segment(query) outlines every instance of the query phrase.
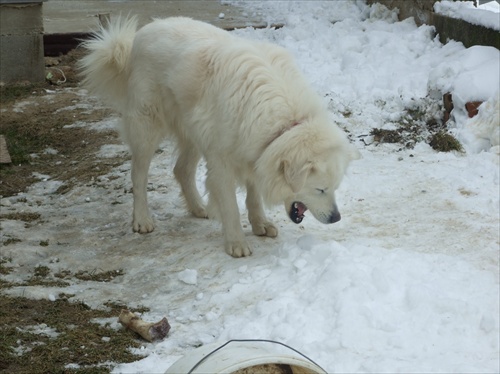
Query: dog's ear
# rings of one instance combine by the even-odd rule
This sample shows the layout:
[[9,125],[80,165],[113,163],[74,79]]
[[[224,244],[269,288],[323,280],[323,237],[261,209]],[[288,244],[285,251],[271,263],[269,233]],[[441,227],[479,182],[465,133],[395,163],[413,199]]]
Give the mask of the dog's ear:
[[296,166],[288,161],[283,160],[281,166],[284,176],[286,182],[290,187],[294,193],[298,193],[303,187],[305,183],[307,177],[312,167],[312,163],[308,161],[305,165]]

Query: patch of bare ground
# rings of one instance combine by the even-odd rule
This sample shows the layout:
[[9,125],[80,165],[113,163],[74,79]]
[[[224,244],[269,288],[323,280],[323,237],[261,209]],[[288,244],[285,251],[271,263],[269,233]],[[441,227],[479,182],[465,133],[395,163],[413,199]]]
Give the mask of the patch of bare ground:
[[[12,196],[25,191],[44,174],[63,183],[54,194],[64,194],[75,186],[88,183],[98,176],[105,174],[112,168],[123,163],[123,158],[99,158],[97,153],[103,145],[121,142],[114,131],[93,130],[91,126],[67,126],[79,122],[93,124],[110,117],[112,112],[81,92],[75,69],[75,63],[82,53],[74,51],[67,55],[56,58],[47,58],[46,83],[33,85],[28,83],[0,86],[0,134],[5,137],[12,164],[0,164],[0,197]],[[108,373],[116,362],[130,362],[142,358],[131,352],[130,348],[141,346],[136,335],[128,330],[113,328],[109,322],[103,325],[94,323],[93,318],[119,317],[121,306],[104,303],[108,310],[94,310],[82,302],[72,299],[74,295],[60,293],[55,301],[38,300],[9,296],[2,292],[0,298],[0,373]],[[106,282],[124,274],[122,270],[80,272],[73,275],[67,270],[64,276],[55,277],[47,266],[39,266],[34,269],[32,276],[21,283],[13,283],[6,279],[13,270],[9,258],[0,257],[0,291],[16,287],[68,287],[69,281],[94,282]],[[21,220],[27,225],[40,221],[40,214],[27,212],[1,212],[0,220]],[[18,238],[6,236],[0,247],[20,242]],[[48,240],[41,240],[39,246],[48,246]]]
[[109,322],[102,325],[94,322],[94,318],[106,318],[118,316],[120,310],[111,305],[105,310],[92,309],[82,302],[71,302],[62,293],[56,301],[42,300],[32,300],[25,298],[0,295],[0,302],[2,306],[0,313],[0,373],[110,373],[114,362],[130,362],[143,358],[131,352],[130,347],[138,348],[141,344],[130,330],[113,328]]
[[88,127],[67,127],[77,122],[96,123],[110,116],[112,112],[108,109],[100,106],[89,97],[82,95],[78,87],[78,78],[75,72],[75,63],[82,53],[74,51],[67,55],[56,58],[47,58],[47,81],[43,84],[34,85],[28,84],[9,85],[0,87],[0,134],[5,136],[12,163],[0,165],[0,196],[4,197],[11,196],[24,191],[37,180],[34,173],[47,175],[64,183],[58,192],[62,194],[70,190],[75,184],[88,182],[97,176],[105,174],[113,167],[122,163],[124,159],[112,158],[101,159],[96,157],[96,153],[102,145],[120,142],[115,131],[95,131]]
[[[59,292],[55,300],[37,300],[0,294],[0,369],[0,373],[109,373],[115,364],[140,360],[141,356],[132,352],[130,348],[137,348],[142,345],[138,335],[130,330],[120,327],[115,323],[122,309],[130,309],[139,314],[150,310],[140,305],[134,309],[124,304],[110,301],[103,302],[103,309],[93,309],[80,300],[76,299],[74,294]],[[60,279],[75,279],[82,281],[110,282],[124,274],[124,270],[78,272],[72,276],[71,271],[65,270],[53,275],[49,267],[40,265],[33,269],[31,277],[21,284],[8,282],[0,277],[0,289],[8,289],[12,287],[22,287],[39,286],[65,288],[71,284]],[[11,274],[12,267],[8,258],[0,258],[0,276]],[[100,323],[95,320],[104,318],[111,319]]]

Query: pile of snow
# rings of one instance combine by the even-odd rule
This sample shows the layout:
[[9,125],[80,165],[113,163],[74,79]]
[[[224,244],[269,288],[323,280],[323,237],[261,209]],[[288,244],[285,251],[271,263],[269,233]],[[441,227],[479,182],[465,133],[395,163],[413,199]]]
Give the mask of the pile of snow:
[[[454,107],[453,113],[453,120],[459,140],[463,143],[468,152],[478,152],[489,149],[499,144],[500,113],[498,109],[500,73],[500,51],[496,48],[484,46],[473,46],[467,49],[460,48],[454,55],[452,59],[446,59],[433,69],[429,75],[428,86],[429,92],[437,98],[443,94],[448,92],[452,94]],[[480,115],[472,120],[469,119],[465,104],[473,101],[486,102],[479,109]]]
[[[436,102],[441,102],[442,94],[452,93],[455,108],[450,125],[456,127],[456,134],[468,152],[477,152],[489,149],[496,142],[486,143],[469,130],[465,103],[469,101],[486,101],[496,96],[500,86],[500,51],[494,47],[476,46],[466,49],[461,42],[451,41],[444,46],[439,42],[433,27],[425,25],[417,27],[412,18],[397,23],[397,13],[378,3],[368,7],[362,3],[351,1],[336,2],[334,7],[331,2],[254,2],[238,2],[254,9],[255,13],[268,17],[269,24],[282,22],[287,26],[278,30],[236,30],[239,35],[273,41],[290,50],[319,93],[326,97],[333,119],[351,132],[358,136],[366,135],[371,128],[393,129],[394,124],[402,120],[408,111],[417,108],[426,108],[435,111],[434,118],[443,118],[439,107],[431,108],[425,98],[429,96]],[[490,120],[500,126],[498,113],[492,112]],[[495,129],[489,138],[495,138]]]
[[[277,239],[254,237],[245,213],[241,214],[253,256],[236,260],[224,253],[219,223],[193,218],[186,213],[172,170],[175,162],[173,143],[164,142],[164,151],[155,155],[150,172],[148,199],[158,227],[152,234],[142,235],[131,233],[130,161],[90,184],[79,186],[62,196],[52,194],[54,179],[43,178],[24,194],[0,200],[1,210],[39,212],[42,219],[28,228],[21,221],[5,220],[2,224],[1,239],[14,237],[23,240],[2,248],[2,256],[12,259],[13,271],[4,277],[9,282],[28,278],[34,266],[42,264],[55,273],[64,269],[105,271],[122,268],[125,273],[106,283],[76,281],[65,289],[34,287],[14,287],[4,292],[44,299],[63,291],[95,308],[110,300],[133,306],[143,305],[151,309],[141,317],[150,322],[166,316],[172,328],[165,341],[144,344],[138,351],[149,356],[134,363],[117,365],[115,373],[162,373],[182,356],[201,345],[233,339],[257,338],[283,341],[307,355],[331,373],[360,372],[399,372],[496,373],[499,366],[499,276],[500,211],[498,154],[491,152],[437,153],[422,141],[413,150],[390,144],[364,144],[360,140],[376,127],[394,126],[412,108],[427,105],[431,86],[436,93],[446,89],[460,92],[460,78],[475,61],[490,58],[490,51],[479,47],[467,50],[458,42],[441,45],[430,26],[417,27],[412,20],[398,22],[395,13],[379,5],[367,6],[361,2],[266,2],[254,1],[240,4],[250,12],[265,14],[270,22],[285,21],[282,29],[239,30],[234,33],[250,38],[272,41],[289,49],[330,110],[332,119],[348,131],[364,158],[353,163],[336,196],[343,219],[335,225],[322,225],[309,216],[299,225],[292,224],[281,207],[268,209],[268,215],[281,231]],[[472,143],[494,138],[498,99],[491,87],[498,84],[498,74],[473,89],[485,102],[476,121],[491,123],[491,131],[473,136]],[[204,170],[201,165],[196,180],[203,192]],[[467,131],[466,120],[456,115],[456,126]],[[245,193],[238,193],[238,203],[244,208]],[[40,241],[50,243],[41,248]]]
[[500,18],[498,13],[500,12],[500,4],[495,1],[476,7],[473,1],[451,1],[443,0],[434,4],[434,9],[436,13],[453,18],[461,19],[473,24],[482,26],[496,30],[500,30]]
[[[475,144],[480,147],[472,151],[479,151],[482,149],[486,149],[491,146],[492,151],[500,155],[500,126],[499,122],[500,110],[500,103],[499,90],[497,93],[480,106],[478,114],[473,118],[466,121],[463,129],[462,130],[463,136],[461,136],[466,144]],[[470,134],[473,134],[473,140],[469,141],[464,137]],[[479,144],[479,139],[483,139],[483,145]]]

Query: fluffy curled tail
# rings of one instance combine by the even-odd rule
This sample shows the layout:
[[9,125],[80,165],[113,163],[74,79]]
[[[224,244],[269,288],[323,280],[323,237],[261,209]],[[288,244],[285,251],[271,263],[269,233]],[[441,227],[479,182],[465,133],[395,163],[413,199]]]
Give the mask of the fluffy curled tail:
[[80,45],[88,51],[87,55],[80,60],[78,64],[83,85],[92,93],[100,97],[114,108],[120,111],[125,105],[129,65],[129,61],[133,42],[137,28],[137,17],[118,17],[111,21],[107,28],[102,27],[94,33],[90,39]]

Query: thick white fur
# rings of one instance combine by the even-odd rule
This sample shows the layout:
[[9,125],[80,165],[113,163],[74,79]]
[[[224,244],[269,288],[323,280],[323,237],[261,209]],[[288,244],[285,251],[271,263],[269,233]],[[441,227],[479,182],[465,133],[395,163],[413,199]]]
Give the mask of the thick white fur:
[[101,28],[93,39],[84,43],[89,53],[80,63],[85,85],[120,113],[123,120],[123,134],[132,154],[132,175],[134,202],[133,230],[143,233],[151,232],[154,228],[147,204],[146,188],[149,164],[163,136],[172,136],[177,140],[179,156],[174,171],[190,211],[197,217],[207,217],[207,212],[195,184],[195,171],[200,158],[204,157],[207,163],[206,187],[209,193],[209,208],[222,221],[226,252],[236,258],[252,254],[241,227],[235,191],[238,184],[247,188],[246,204],[254,235],[277,237],[277,229],[265,216],[262,200],[269,204],[284,202],[288,210],[294,201],[302,201],[318,220],[327,223],[332,222],[332,215],[337,214],[334,193],[350,160],[356,158],[357,152],[351,147],[342,131],[330,122],[320,100],[305,81],[287,52],[276,45],[243,39],[208,24],[186,18],[171,18],[153,21],[136,32],[136,18],[116,19],[107,30]]

